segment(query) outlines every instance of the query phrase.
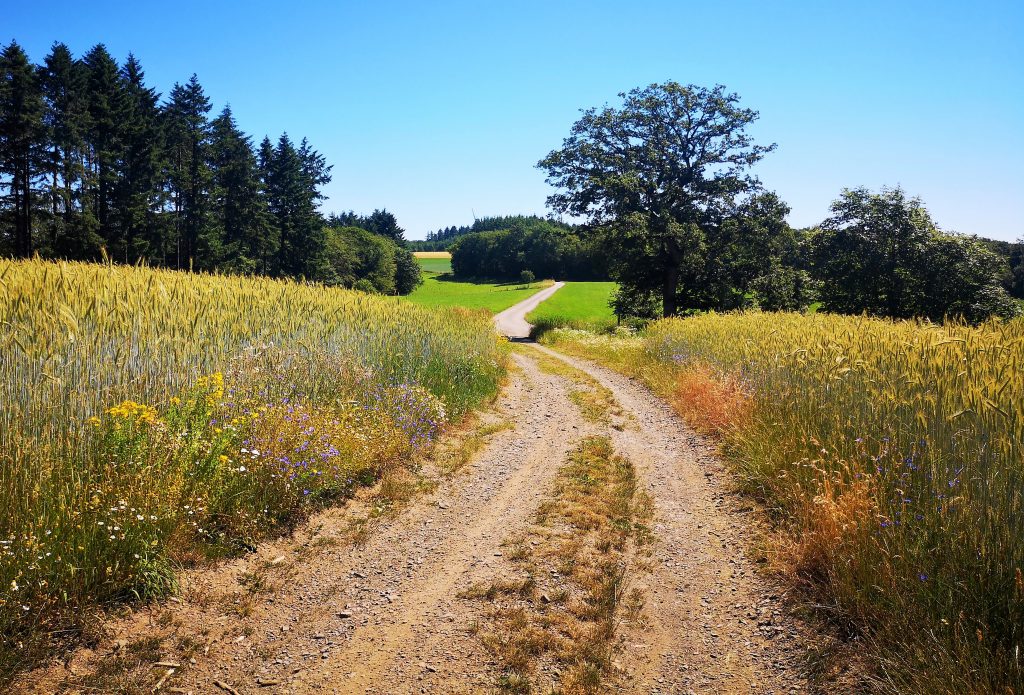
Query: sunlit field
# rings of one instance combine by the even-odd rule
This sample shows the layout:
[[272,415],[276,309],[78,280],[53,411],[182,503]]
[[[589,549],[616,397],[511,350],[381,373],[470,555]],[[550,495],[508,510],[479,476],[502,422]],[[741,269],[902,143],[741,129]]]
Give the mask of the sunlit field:
[[74,634],[86,609],[114,601],[161,596],[176,588],[175,568],[205,558],[241,552],[268,534],[293,526],[312,510],[341,499],[430,448],[439,431],[496,392],[506,355],[485,314],[420,306],[354,292],[276,280],[189,274],[140,268],[33,261],[0,261],[0,546],[0,678],[23,666],[52,639]]
[[550,286],[551,282],[536,282],[526,285],[515,282],[462,282],[453,280],[450,274],[440,276],[426,275],[423,283],[410,294],[400,300],[427,307],[461,307],[471,309],[483,309],[493,313],[499,312],[529,297],[545,287]]
[[616,288],[616,282],[576,282],[569,282],[527,316],[527,321],[535,326],[535,335],[556,327],[578,328],[599,332],[614,327],[617,322],[609,303]]
[[448,252],[414,252],[414,256],[422,269],[425,273],[442,274],[451,272],[451,254]]
[[879,689],[894,692],[1023,692],[1020,648],[1024,637],[1024,395],[1024,321],[990,322],[974,327],[817,315],[751,313],[663,320],[638,337],[623,338],[557,329],[543,339],[567,352],[594,358],[648,382],[698,428],[717,437],[747,490],[761,497],[782,531],[776,556],[824,617],[843,634],[858,636],[869,645]]

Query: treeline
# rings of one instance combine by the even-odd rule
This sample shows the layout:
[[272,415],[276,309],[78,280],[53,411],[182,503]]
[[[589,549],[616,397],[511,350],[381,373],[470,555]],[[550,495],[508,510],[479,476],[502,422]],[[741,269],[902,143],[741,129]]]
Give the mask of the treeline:
[[[804,310],[812,306],[827,312],[903,318],[924,317],[936,321],[956,316],[975,323],[994,315],[1009,317],[1020,314],[1020,246],[944,232],[934,223],[922,201],[897,188],[875,192],[861,188],[844,190],[831,207],[832,214],[818,226],[795,230],[785,222],[790,209],[775,193],[758,193],[741,202],[719,224],[673,230],[685,258],[680,268],[676,295],[677,314],[743,309]],[[652,318],[662,313],[660,277],[642,262],[646,252],[641,242],[650,232],[634,227],[644,221],[625,219],[603,231],[604,247],[612,255],[613,275],[623,284],[614,301],[619,315]]]
[[709,87],[668,82],[639,87],[621,95],[621,104],[585,109],[561,145],[537,163],[556,190],[547,203],[557,213],[584,220],[597,234],[612,276],[621,285],[615,308],[622,315],[673,315],[749,308],[796,309],[813,306],[829,311],[894,317],[963,318],[974,322],[993,315],[1009,317],[1020,313],[1020,306],[1007,291],[1015,282],[1009,263],[979,239],[942,232],[932,220],[922,202],[897,188],[873,192],[863,188],[844,190],[832,206],[830,216],[816,229],[797,232],[785,223],[789,208],[777,195],[766,191],[749,169],[776,148],[756,141],[747,130],[759,117],[721,84]]
[[428,232],[425,240],[410,242],[410,248],[417,251],[446,251],[461,237],[469,234],[492,231],[500,231],[510,229],[516,224],[538,222],[548,222],[557,227],[568,229],[572,227],[563,223],[533,215],[507,215],[503,216],[493,216],[476,219],[472,225],[452,226],[432,232]]
[[[583,230],[562,223],[531,216],[508,216],[477,221],[481,229],[459,236],[449,248],[452,254],[452,269],[454,276],[462,278],[519,279],[525,270],[539,278],[554,278],[568,280],[596,280],[607,279],[606,263],[594,237]],[[482,231],[487,227],[492,227],[493,231]]]
[[[354,286],[360,279],[385,272],[366,259],[379,256],[386,267],[396,268],[401,236],[382,232],[394,248],[360,255],[361,235],[328,231],[320,210],[321,188],[331,180],[331,167],[305,138],[296,143],[285,133],[274,142],[266,136],[257,147],[239,128],[229,106],[210,120],[211,102],[194,74],[185,84],[175,84],[166,98],[148,85],[140,62],[131,54],[120,66],[101,43],[76,59],[65,44],[55,43],[41,65],[33,65],[22,48],[13,40],[0,54],[0,230],[0,255],[134,263],[170,268],[290,277]],[[395,291],[413,281],[393,275],[389,282],[370,281],[377,291]],[[346,226],[366,227],[374,216],[350,220]]]
[[980,238],[981,242],[990,250],[1005,260],[1006,266],[1002,275],[1002,285],[1012,297],[1024,300],[1024,240],[1012,242]]

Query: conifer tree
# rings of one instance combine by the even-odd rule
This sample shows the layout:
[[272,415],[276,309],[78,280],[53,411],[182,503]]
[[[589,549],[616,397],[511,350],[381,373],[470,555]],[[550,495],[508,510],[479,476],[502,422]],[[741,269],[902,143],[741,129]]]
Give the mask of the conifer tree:
[[44,129],[43,120],[44,106],[37,72],[20,46],[13,40],[0,54],[0,187],[6,188],[9,194],[3,197],[3,215],[11,219],[10,249],[15,256],[26,257],[33,253],[32,218],[38,192],[37,185],[44,170],[43,155]]
[[44,122],[48,138],[46,155],[49,210],[44,250],[48,255],[78,259],[96,257],[103,241],[81,222],[80,199],[84,157],[84,134],[88,118],[85,91],[85,65],[75,60],[65,43],[55,43],[46,57],[41,72],[41,81],[45,104]]
[[160,198],[158,187],[162,153],[160,149],[158,95],[155,90],[145,85],[143,70],[134,55],[130,54],[121,71],[122,88],[124,92],[119,120],[122,149],[122,158],[116,196],[118,226],[123,232],[123,245],[116,257],[128,264],[148,256],[151,248],[159,258],[163,256],[162,240],[158,231],[155,214]]
[[165,109],[165,130],[168,153],[170,193],[173,206],[175,238],[174,265],[179,268],[194,267],[199,269],[212,268],[219,241],[211,232],[208,217],[208,191],[211,173],[207,164],[209,126],[207,115],[212,107],[194,73],[186,85],[175,84]]
[[270,221],[256,155],[253,151],[251,139],[239,130],[229,106],[211,123],[211,138],[209,150],[212,175],[211,199],[214,224],[222,240],[220,265],[226,269],[247,273],[266,272],[266,260],[276,249],[270,231]]
[[118,117],[123,113],[124,92],[117,64],[103,44],[98,44],[86,54],[83,60],[86,70],[86,86],[88,119],[85,134],[86,154],[84,210],[86,217],[85,224],[95,224],[97,232],[108,247],[120,248],[123,244],[122,236],[115,226],[114,212],[116,208],[114,197],[118,176],[117,166],[121,152],[121,146]]
[[279,240],[276,272],[280,275],[316,279],[324,272],[323,261],[324,238],[323,223],[317,205],[321,197],[319,187],[330,180],[330,169],[321,155],[311,148],[305,140],[296,148],[286,133],[280,137],[272,155],[263,155],[260,159],[268,162],[266,173],[268,205],[274,220],[275,232]]
[[279,216],[274,204],[274,196],[272,174],[275,153],[273,144],[267,135],[259,145],[257,156],[257,163],[261,178],[263,197],[267,206],[268,218],[268,224],[266,241],[261,247],[260,269],[261,274],[274,275],[278,274],[278,258],[281,241]]
[[400,245],[404,244],[404,234],[405,230],[398,225],[397,218],[391,213],[384,209],[375,209],[366,220],[366,228],[374,233],[387,237],[391,239]]

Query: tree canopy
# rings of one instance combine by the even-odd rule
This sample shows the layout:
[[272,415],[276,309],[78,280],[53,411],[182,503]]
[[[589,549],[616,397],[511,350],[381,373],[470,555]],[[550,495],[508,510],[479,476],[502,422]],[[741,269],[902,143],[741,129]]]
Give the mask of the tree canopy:
[[920,200],[908,196],[899,188],[873,193],[865,188],[846,189],[831,206],[832,214],[812,236],[809,243],[812,269],[821,286],[820,297],[823,309],[843,313],[866,313],[895,318],[927,317],[936,320],[954,316],[976,321],[995,315],[1009,316],[1017,313],[1017,307],[999,281],[1006,270],[1006,262],[977,239],[941,233]]
[[735,211],[737,198],[756,191],[760,185],[747,171],[775,145],[756,145],[745,129],[757,119],[757,112],[739,106],[739,97],[719,85],[710,89],[668,81],[622,94],[622,106],[586,110],[562,145],[538,163],[558,191],[547,200],[555,211],[585,218],[605,232],[610,243],[632,252],[613,263],[612,272],[621,283],[641,292],[660,291],[664,316],[676,314],[680,309],[697,308],[691,298],[700,291],[695,284],[726,218]]
[[338,273],[338,242],[329,243],[320,207],[332,168],[305,138],[296,144],[286,133],[274,141],[265,136],[258,148],[239,127],[230,106],[211,119],[211,101],[196,75],[173,86],[165,99],[147,83],[141,62],[131,53],[121,66],[101,43],[77,60],[64,44],[55,43],[41,65],[34,66],[18,43],[12,41],[0,54],[0,230],[0,254],[84,260],[109,260],[185,269],[275,275],[352,286],[365,277],[373,291],[407,293],[419,282],[419,269],[412,257],[397,252],[405,234],[394,215],[382,209],[360,219],[388,248],[377,255],[353,252],[359,259],[351,273]]
[[507,228],[461,235],[450,248],[452,255],[452,270],[456,277],[518,280],[524,271],[531,271],[536,277],[569,280],[593,280],[606,279],[604,254],[596,245],[593,236],[581,235],[580,231],[539,218],[506,218]]

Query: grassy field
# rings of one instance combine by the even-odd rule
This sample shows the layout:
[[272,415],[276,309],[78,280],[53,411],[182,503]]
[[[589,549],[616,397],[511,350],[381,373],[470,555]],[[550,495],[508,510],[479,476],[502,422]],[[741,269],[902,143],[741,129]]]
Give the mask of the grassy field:
[[472,309],[485,309],[493,313],[499,312],[527,298],[541,289],[551,285],[550,281],[544,282],[535,282],[527,286],[516,283],[493,283],[459,282],[452,280],[450,275],[432,276],[427,275],[422,285],[401,300],[426,307],[460,307]]
[[426,307],[459,307],[473,309],[484,309],[493,313],[497,313],[527,298],[541,289],[550,286],[550,281],[530,283],[527,287],[517,282],[458,282],[451,277],[450,254],[446,252],[419,252],[415,254],[424,272],[424,283],[403,300]]
[[0,260],[0,510],[0,683],[60,641],[72,638],[94,607],[125,600],[157,597],[176,590],[175,567],[246,550],[262,537],[292,527],[312,510],[343,498],[428,449],[440,430],[496,392],[506,356],[487,316],[458,310],[429,309],[359,293],[274,280],[200,275],[128,267]]
[[699,429],[720,439],[722,449],[748,491],[762,499],[779,530],[772,555],[816,612],[843,634],[866,647],[875,692],[1024,693],[1020,651],[1024,637],[1024,418],[1020,407],[1024,400],[1024,321],[992,322],[976,327],[895,322],[843,316],[756,313],[706,316],[657,322],[639,337],[600,336],[573,330],[551,330],[542,340],[565,351],[595,359],[645,381]]
[[527,321],[535,326],[534,332],[538,335],[553,328],[562,327],[585,329],[598,332],[612,328],[616,325],[616,320],[609,303],[616,286],[615,282],[569,282],[527,316]]
[[425,274],[431,273],[436,274],[451,273],[451,255],[447,252],[415,252],[414,255]]

